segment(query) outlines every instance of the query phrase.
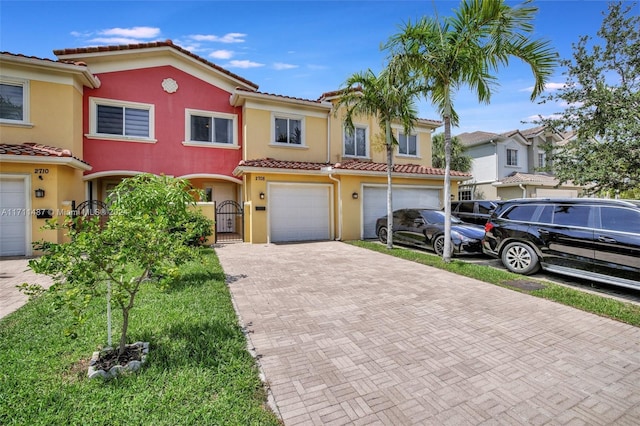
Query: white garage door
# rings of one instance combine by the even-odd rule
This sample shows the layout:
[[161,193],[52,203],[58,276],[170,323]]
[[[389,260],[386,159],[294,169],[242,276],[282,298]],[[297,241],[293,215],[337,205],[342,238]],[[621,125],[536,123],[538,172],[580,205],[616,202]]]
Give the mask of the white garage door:
[[330,239],[331,186],[315,184],[270,184],[269,189],[269,202],[268,206],[270,234],[270,242],[276,242],[324,240]]
[[[376,238],[376,231],[375,227],[377,218],[387,215],[387,186],[383,187],[364,187],[363,204],[363,238]],[[393,210],[404,208],[440,208],[440,190],[436,189],[418,188],[393,187],[392,196]]]
[[536,193],[536,197],[541,198],[577,198],[578,194],[577,190],[569,190],[541,188],[537,188]]
[[25,187],[25,180],[20,178],[6,178],[0,178],[0,256],[21,256],[26,255],[26,231],[27,219]]

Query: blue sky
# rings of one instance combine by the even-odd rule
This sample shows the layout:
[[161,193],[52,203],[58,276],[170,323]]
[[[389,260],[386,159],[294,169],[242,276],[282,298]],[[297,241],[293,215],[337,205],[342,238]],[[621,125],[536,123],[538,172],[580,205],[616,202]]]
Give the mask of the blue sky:
[[[386,54],[379,47],[400,30],[402,25],[426,15],[447,15],[459,5],[458,0],[356,1],[33,1],[28,0],[14,1],[0,0],[0,51],[51,58],[53,49],[146,42],[171,39],[175,43],[259,85],[262,92],[311,99],[317,99],[322,93],[339,89],[350,74],[370,68],[377,73],[384,65]],[[475,96],[463,90],[456,95],[454,102],[461,122],[452,134],[478,130],[498,133],[514,129],[524,129],[535,125],[522,123],[540,114],[547,115],[560,111],[561,106],[529,101],[533,78],[527,66],[516,60],[497,74],[500,84],[488,105],[478,103]],[[571,58],[573,44],[583,35],[597,36],[608,2],[601,0],[538,0],[534,2],[539,8],[533,37],[548,39],[563,58]],[[420,118],[440,119],[428,101],[419,101],[418,106]],[[550,82],[550,90],[565,82],[560,68]],[[521,2],[508,2],[515,6]]]

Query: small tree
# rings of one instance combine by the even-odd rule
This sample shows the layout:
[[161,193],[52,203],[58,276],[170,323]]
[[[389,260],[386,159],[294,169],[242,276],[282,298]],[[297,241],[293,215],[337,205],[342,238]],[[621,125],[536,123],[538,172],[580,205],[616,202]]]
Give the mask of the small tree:
[[191,205],[195,204],[193,192],[187,180],[146,174],[124,179],[110,195],[111,204],[109,221],[102,227],[97,220],[79,218],[68,220],[61,224],[51,223],[51,227],[63,227],[68,233],[71,242],[58,244],[45,243],[40,246],[44,253],[42,257],[30,261],[29,265],[36,272],[52,276],[55,284],[51,287],[60,302],[70,308],[77,320],[76,325],[84,320],[84,311],[92,298],[104,294],[109,281],[112,288],[111,298],[122,311],[122,325],[118,353],[119,357],[125,351],[131,310],[134,306],[135,299],[143,284],[151,281],[166,286],[175,275],[179,264],[195,256],[196,252],[190,244],[192,219],[201,214],[190,209]]
[[557,102],[561,105],[568,105],[563,111],[551,117],[538,120],[544,125],[561,131],[571,129],[576,135],[565,145],[549,151],[553,172],[561,182],[572,181],[577,184],[585,186],[587,192],[606,194],[628,194],[633,197],[640,187],[640,59],[640,20],[636,3],[623,7],[622,3],[611,3],[598,34],[602,43],[592,43],[592,37],[582,36],[573,47],[573,60],[563,59],[560,64],[565,67],[566,83],[561,89],[544,97],[544,102]]

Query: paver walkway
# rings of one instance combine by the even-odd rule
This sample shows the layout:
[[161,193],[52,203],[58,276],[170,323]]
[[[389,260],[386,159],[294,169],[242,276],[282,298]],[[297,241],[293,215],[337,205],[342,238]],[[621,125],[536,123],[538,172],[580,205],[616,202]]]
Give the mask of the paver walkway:
[[246,328],[285,425],[311,424],[458,425],[470,424],[583,425],[640,425],[640,329],[524,294],[338,242],[283,245],[238,244],[215,247],[226,274],[238,313]]
[[52,280],[46,275],[35,274],[28,266],[28,259],[22,257],[20,258],[4,258],[0,259],[0,318],[1,318],[13,312],[22,306],[27,302],[28,298],[15,287],[25,282],[33,284],[39,284],[46,288],[52,284]]

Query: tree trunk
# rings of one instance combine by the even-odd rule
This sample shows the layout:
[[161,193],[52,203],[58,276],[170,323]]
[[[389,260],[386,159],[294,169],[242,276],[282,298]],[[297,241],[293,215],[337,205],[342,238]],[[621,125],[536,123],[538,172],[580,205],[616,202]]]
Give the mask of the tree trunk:
[[451,242],[451,180],[450,176],[451,154],[451,119],[450,114],[445,113],[444,117],[444,134],[445,164],[444,191],[445,225],[444,228],[444,238],[443,261],[447,263],[451,261],[451,253],[452,249]]
[[387,121],[385,130],[386,136],[387,158],[387,249],[393,249],[393,217],[392,194],[392,181],[393,159],[393,147],[391,135],[391,125],[390,121]]

